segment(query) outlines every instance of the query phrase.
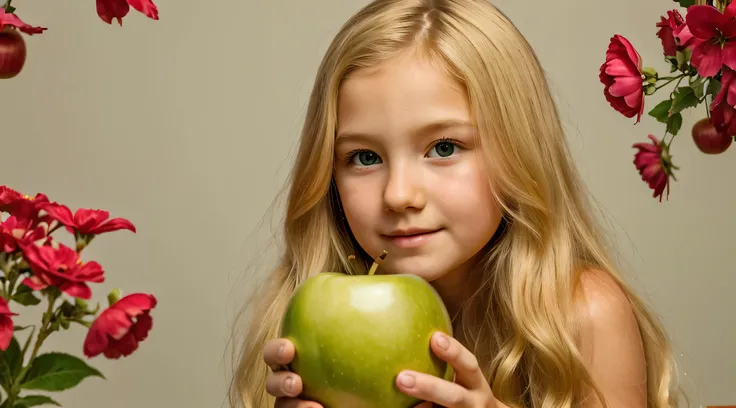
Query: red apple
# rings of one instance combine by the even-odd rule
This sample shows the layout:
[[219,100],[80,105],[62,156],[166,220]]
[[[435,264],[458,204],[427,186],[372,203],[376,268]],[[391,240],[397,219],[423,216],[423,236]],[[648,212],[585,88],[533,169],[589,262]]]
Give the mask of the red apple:
[[701,152],[708,154],[719,154],[724,152],[729,148],[733,141],[734,137],[730,135],[718,131],[708,118],[704,118],[695,123],[692,129],[692,136],[696,145]]
[[26,59],[26,47],[25,42],[21,34],[13,27],[7,26],[0,31],[0,79],[5,79],[12,78],[19,74],[23,67]]

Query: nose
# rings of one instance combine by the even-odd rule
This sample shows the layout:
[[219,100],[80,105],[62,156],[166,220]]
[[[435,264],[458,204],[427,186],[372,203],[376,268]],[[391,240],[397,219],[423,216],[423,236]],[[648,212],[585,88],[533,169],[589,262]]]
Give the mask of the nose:
[[425,187],[421,171],[409,165],[403,164],[404,165],[393,166],[389,171],[387,183],[384,192],[384,202],[388,211],[397,212],[403,212],[410,209],[422,209],[426,204],[426,196]]

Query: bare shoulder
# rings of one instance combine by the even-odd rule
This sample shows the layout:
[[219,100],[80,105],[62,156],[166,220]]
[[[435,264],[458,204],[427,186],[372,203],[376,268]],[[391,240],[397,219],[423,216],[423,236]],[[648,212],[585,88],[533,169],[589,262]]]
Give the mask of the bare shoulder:
[[615,326],[620,329],[625,328],[633,328],[632,324],[638,329],[632,305],[623,289],[612,276],[604,271],[589,269],[581,274],[579,287],[582,297],[582,302],[578,305],[581,327],[581,331],[594,331]]
[[[633,408],[646,407],[646,362],[642,337],[633,306],[624,290],[610,274],[596,270],[588,270],[581,274],[579,300],[579,343],[580,351],[584,361],[594,381],[600,389],[611,408],[622,407]],[[600,407],[593,397],[585,407]]]

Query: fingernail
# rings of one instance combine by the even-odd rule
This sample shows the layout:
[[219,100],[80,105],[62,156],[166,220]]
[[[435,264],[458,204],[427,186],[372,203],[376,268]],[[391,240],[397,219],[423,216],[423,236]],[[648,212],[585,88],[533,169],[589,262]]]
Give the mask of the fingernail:
[[293,377],[287,377],[284,382],[284,387],[285,391],[290,392],[291,392],[292,389],[294,384],[294,380]]
[[449,346],[449,341],[447,338],[444,334],[439,334],[437,340],[437,345],[441,348],[443,349],[447,349]]
[[399,384],[403,386],[404,387],[409,388],[413,387],[415,383],[415,379],[413,375],[405,373],[401,373],[399,377]]
[[278,350],[278,355],[279,357],[283,357],[285,352],[285,346],[283,345],[282,344]]

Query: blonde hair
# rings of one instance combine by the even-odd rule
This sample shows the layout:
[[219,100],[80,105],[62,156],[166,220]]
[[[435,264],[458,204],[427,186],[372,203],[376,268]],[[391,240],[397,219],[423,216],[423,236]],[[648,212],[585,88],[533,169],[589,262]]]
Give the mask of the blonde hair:
[[477,125],[481,148],[486,153],[496,197],[504,212],[504,221],[476,273],[481,282],[475,294],[461,307],[457,336],[480,360],[496,398],[513,407],[574,407],[585,397],[585,383],[597,390],[583,364],[576,345],[576,301],[571,294],[577,293],[581,271],[592,268],[608,272],[629,295],[645,345],[649,407],[676,407],[669,343],[661,327],[618,275],[599,232],[587,196],[567,150],[565,135],[543,72],[532,48],[504,15],[485,0],[377,0],[364,7],[344,25],[331,44],[319,68],[313,88],[290,185],[283,232],[285,248],[277,268],[272,271],[251,310],[252,316],[230,393],[232,407],[263,408],[274,406],[264,387],[268,369],[261,357],[265,341],[278,337],[280,319],[293,290],[308,277],[323,271],[363,273],[347,261],[348,254],[356,254],[364,266],[371,261],[355,242],[337,211],[337,197],[332,177],[337,97],[340,84],[353,70],[372,67],[408,49],[417,49],[438,63],[466,89]]

